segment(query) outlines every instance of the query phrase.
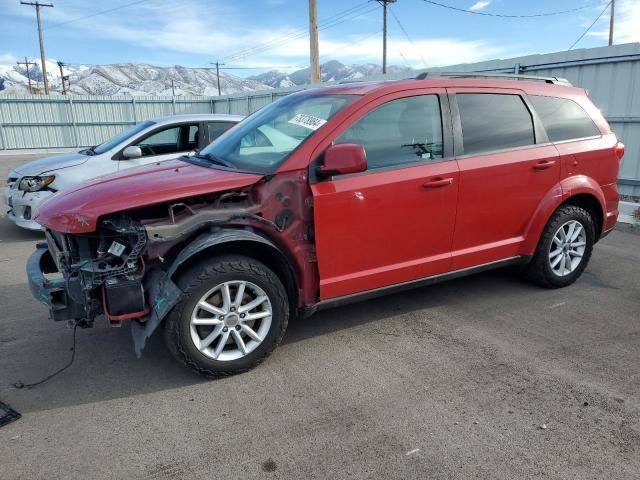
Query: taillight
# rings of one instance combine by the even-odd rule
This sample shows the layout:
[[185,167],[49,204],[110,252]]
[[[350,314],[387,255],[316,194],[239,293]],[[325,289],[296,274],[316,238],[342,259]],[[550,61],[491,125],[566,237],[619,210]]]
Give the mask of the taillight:
[[614,148],[614,152],[618,160],[621,160],[624,155],[625,150],[625,146],[622,142],[618,141]]

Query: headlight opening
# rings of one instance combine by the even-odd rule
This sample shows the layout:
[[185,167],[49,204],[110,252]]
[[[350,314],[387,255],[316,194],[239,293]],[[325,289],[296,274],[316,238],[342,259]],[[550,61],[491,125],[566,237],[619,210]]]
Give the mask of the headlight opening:
[[48,176],[37,176],[23,177],[20,181],[18,188],[19,190],[29,192],[36,192],[44,189],[54,181],[55,177],[53,174]]

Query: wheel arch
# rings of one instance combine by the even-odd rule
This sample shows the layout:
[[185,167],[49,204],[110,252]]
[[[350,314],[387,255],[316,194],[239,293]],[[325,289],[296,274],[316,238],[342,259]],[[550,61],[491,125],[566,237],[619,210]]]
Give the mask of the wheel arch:
[[602,233],[604,212],[600,203],[594,195],[590,193],[579,193],[568,198],[560,205],[572,205],[586,210],[591,216],[595,225],[596,242]]
[[289,296],[290,308],[291,313],[296,311],[298,303],[298,276],[292,266],[293,264],[285,252],[269,239],[250,229],[238,228],[226,228],[200,234],[180,252],[173,262],[168,273],[169,277],[175,280],[182,274],[200,261],[217,255],[234,254],[252,258],[262,263],[274,272],[282,282]]
[[574,205],[585,209],[592,215],[596,228],[596,241],[600,238],[604,227],[605,203],[605,197],[598,183],[590,177],[582,176],[568,178],[557,184],[548,192],[540,203],[525,230],[523,245],[521,251],[521,255],[533,255],[546,225],[557,209],[564,205]]

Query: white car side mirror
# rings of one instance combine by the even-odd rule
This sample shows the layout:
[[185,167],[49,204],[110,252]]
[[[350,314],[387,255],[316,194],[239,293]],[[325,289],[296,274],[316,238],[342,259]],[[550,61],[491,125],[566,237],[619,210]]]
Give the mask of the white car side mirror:
[[132,159],[139,158],[142,156],[142,152],[140,147],[138,146],[129,146],[124,149],[124,150],[122,154],[125,160],[126,159]]

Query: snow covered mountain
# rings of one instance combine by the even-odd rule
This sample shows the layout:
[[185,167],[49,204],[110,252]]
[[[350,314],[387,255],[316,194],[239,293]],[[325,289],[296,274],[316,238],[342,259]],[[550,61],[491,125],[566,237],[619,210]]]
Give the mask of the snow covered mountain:
[[[147,95],[172,96],[172,81],[176,95],[191,95],[217,96],[217,79],[215,69],[207,68],[188,68],[179,66],[161,67],[145,64],[124,63],[107,65],[76,65],[63,67],[64,76],[69,76],[70,93],[84,95],[127,95],[138,96]],[[274,88],[291,87],[309,83],[309,67],[290,73],[285,73],[275,70],[251,77],[242,78],[220,71],[221,95]],[[347,66],[336,60],[332,60],[321,65],[322,81],[348,81],[381,74],[381,66],[373,64]],[[14,94],[21,95],[29,93],[27,71],[24,65],[0,65],[0,95]],[[62,94],[62,89],[59,68],[55,61],[46,61],[47,75],[51,94]],[[35,60],[36,64],[30,66],[29,73],[34,93],[43,93],[43,78],[39,60]],[[390,73],[411,72],[410,68],[391,66],[387,68]]]
[[[194,95],[217,96],[217,78],[215,69],[189,68],[179,66],[167,67],[159,67],[151,65],[126,63],[122,64],[85,66],[63,66],[64,75],[69,75],[70,91],[75,94],[88,95],[130,95],[134,96],[147,95],[172,96],[172,81],[176,95]],[[28,94],[28,80],[26,68],[22,65],[0,65],[0,94]],[[221,94],[230,94],[248,91],[269,89],[271,87],[252,79],[245,79],[220,71]],[[55,62],[46,61],[50,93],[59,95],[62,91],[59,67]],[[42,72],[39,59],[35,65],[30,65],[29,74],[34,92],[43,92]]]
[[[373,76],[382,74],[381,65],[370,64],[347,66],[336,60],[332,60],[321,65],[321,81],[339,81],[358,80],[365,77]],[[310,75],[309,68],[305,68],[289,74],[274,70],[248,78],[262,83],[274,88],[282,88],[291,87],[308,83]],[[411,68],[395,66],[389,66],[387,69],[388,73],[412,72]]]

